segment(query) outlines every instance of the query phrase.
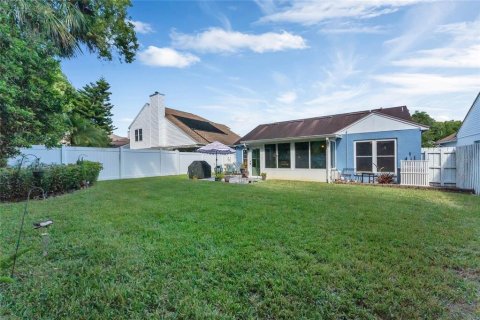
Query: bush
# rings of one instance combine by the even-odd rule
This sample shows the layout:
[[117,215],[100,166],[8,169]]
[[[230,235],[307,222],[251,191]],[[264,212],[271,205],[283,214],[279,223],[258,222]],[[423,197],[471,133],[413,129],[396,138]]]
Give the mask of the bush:
[[377,181],[380,184],[392,184],[394,181],[394,175],[389,173],[382,173],[378,176]]
[[[94,184],[97,180],[102,167],[100,163],[88,161],[79,161],[75,164],[61,165],[37,165],[30,167],[18,169],[14,167],[4,168],[0,168],[0,201],[18,201],[25,200],[31,187],[36,186],[43,188],[47,196],[69,192],[75,190]],[[38,196],[42,193],[36,190],[33,196]]]

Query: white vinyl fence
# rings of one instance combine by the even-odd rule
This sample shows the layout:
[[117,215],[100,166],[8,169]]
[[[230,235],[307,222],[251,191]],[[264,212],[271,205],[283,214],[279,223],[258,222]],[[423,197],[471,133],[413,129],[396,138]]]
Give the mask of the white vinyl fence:
[[457,155],[457,174],[456,179],[457,187],[464,189],[470,189],[474,190],[476,194],[480,194],[480,144],[474,144],[470,145],[457,147],[456,151]]
[[429,162],[426,160],[401,160],[401,172],[400,170],[401,178],[400,180],[402,185],[417,186],[426,186],[424,187],[430,186],[429,171]]
[[456,155],[455,147],[443,147],[441,148],[422,148],[422,160],[428,161],[429,175],[429,181],[431,185],[438,186],[456,187],[456,170],[457,166]]
[[[86,160],[99,162],[103,164],[103,169],[100,173],[99,180],[110,180],[132,178],[186,174],[189,166],[193,161],[200,160],[205,160],[210,164],[213,171],[215,164],[215,155],[211,155],[193,152],[185,152],[158,150],[136,150],[117,148],[105,148],[73,147],[63,146],[59,148],[48,149],[43,146],[34,146],[31,148],[25,149],[21,149],[21,154],[32,154],[40,158],[40,163],[51,164],[68,164],[73,163],[82,158]],[[218,155],[218,164],[222,165],[230,163],[235,163],[235,154],[229,155]],[[17,157],[9,160],[9,165],[15,165],[21,157]],[[26,161],[33,161],[35,157],[28,157]]]

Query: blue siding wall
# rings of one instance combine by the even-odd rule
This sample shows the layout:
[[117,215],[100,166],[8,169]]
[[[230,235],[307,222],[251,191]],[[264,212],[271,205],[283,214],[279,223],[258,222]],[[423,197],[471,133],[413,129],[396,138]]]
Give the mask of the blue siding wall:
[[236,153],[236,163],[238,164],[242,164],[243,158],[243,152],[242,154],[244,147],[245,146],[237,146],[235,147]]
[[457,135],[457,146],[467,145],[472,144],[477,141],[480,141],[480,93],[474,102],[465,119]]
[[409,130],[377,132],[353,134],[343,135],[341,139],[337,139],[337,170],[341,171],[345,168],[354,168],[354,141],[365,140],[396,139],[397,141],[397,167],[400,168],[400,160],[404,160],[406,158],[420,160],[421,158],[421,131],[418,129],[412,129]]

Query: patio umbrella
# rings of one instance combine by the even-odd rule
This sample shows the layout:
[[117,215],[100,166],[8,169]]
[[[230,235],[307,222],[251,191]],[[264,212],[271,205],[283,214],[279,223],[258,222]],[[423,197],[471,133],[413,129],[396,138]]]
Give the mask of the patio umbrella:
[[213,142],[198,149],[197,148],[197,152],[209,154],[215,154],[216,156],[215,172],[218,165],[218,154],[222,155],[235,153],[235,150],[217,141]]

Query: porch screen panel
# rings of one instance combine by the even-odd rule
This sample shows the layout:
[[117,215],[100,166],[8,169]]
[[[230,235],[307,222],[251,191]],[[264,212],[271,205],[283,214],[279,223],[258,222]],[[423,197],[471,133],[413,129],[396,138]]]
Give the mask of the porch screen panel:
[[295,167],[300,169],[303,168],[309,168],[309,142],[298,142],[296,143],[295,144]]
[[284,143],[282,144],[278,144],[278,167],[281,168],[289,168],[291,167],[290,150],[290,143]]
[[277,168],[276,155],[276,145],[274,144],[266,144],[265,147],[265,167],[268,168]]
[[316,168],[325,169],[326,167],[326,142],[324,141],[313,141],[315,142],[311,142],[310,146],[311,168]]
[[391,140],[387,141],[377,141],[377,172],[395,172],[395,163],[396,159],[395,154],[395,141]]
[[373,170],[373,154],[372,141],[367,141],[369,142],[356,142],[355,146],[356,150],[356,171],[367,172],[372,172]]

